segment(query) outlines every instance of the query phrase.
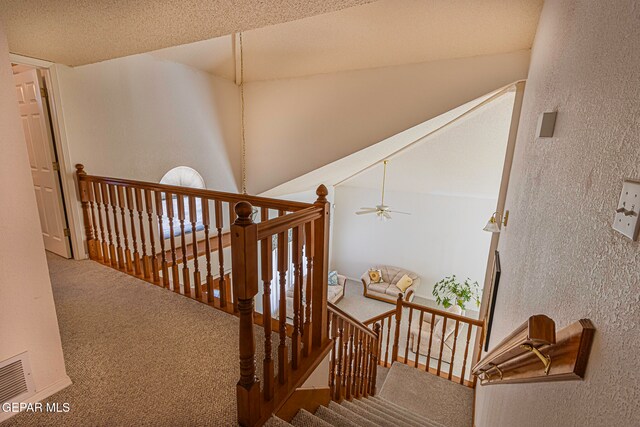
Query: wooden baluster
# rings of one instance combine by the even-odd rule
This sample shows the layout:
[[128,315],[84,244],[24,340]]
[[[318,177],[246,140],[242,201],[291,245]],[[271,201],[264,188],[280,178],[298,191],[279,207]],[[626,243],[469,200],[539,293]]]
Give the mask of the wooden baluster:
[[[211,259],[210,224],[209,199],[201,199],[202,207],[202,219],[204,228],[205,248],[206,270],[206,279],[207,301],[209,304],[213,304],[215,300],[214,291],[214,283],[211,266]],[[222,251],[222,247],[217,250]]]
[[303,349],[305,358],[309,356],[311,352],[312,340],[311,325],[311,304],[313,292],[312,285],[313,271],[314,243],[312,222],[305,223],[305,255],[307,259],[306,272],[306,279],[305,300],[306,304],[305,311],[305,320],[303,330]]
[[395,331],[392,352],[392,363],[398,361],[399,347],[399,342],[401,326],[403,301],[403,295],[399,293],[396,303],[396,318]]
[[375,395],[376,391],[377,375],[377,368],[379,363],[379,359],[380,351],[379,349],[381,340],[381,324],[375,323],[373,327],[376,338],[374,347],[377,349],[373,352],[372,359],[372,364],[371,381],[369,389],[369,394]]
[[469,323],[468,326],[465,349],[464,353],[463,360],[462,370],[459,383],[462,384],[464,383],[464,379],[466,371],[466,366],[468,353],[470,342],[471,334],[473,325]]
[[[391,321],[392,317],[389,317],[387,323],[387,332],[386,341],[385,362],[385,366],[390,366],[388,363],[389,354],[389,350],[391,331]],[[393,359],[392,362],[393,364]]]
[[257,225],[251,221],[252,206],[246,202],[239,202],[234,209],[238,217],[231,228],[232,248],[232,272],[239,314],[239,346],[240,378],[237,384],[237,417],[239,425],[248,426],[257,425],[261,415],[260,382],[256,377],[254,324],[253,320],[254,310],[254,298],[258,291],[258,268]]
[[[419,328],[418,335],[415,339],[417,339],[416,350],[415,355],[415,359],[414,368],[418,368],[419,364],[420,350],[421,339],[424,315],[424,311],[420,310],[419,324]],[[427,363],[428,365],[428,361],[427,359]]]
[[350,326],[348,322],[343,322],[343,334],[341,339],[343,349],[342,372],[342,383],[343,391],[346,397],[348,378],[349,354],[349,342]]
[[155,236],[153,220],[153,192],[149,189],[145,189],[145,205],[146,207],[149,232],[149,237],[151,253],[150,257],[151,269],[153,277],[153,281],[156,285],[160,285],[159,267],[155,244]]
[[314,255],[312,301],[312,345],[317,348],[321,347],[327,339],[327,291],[328,269],[329,228],[330,208],[330,204],[327,200],[328,190],[324,185],[320,185],[316,191],[317,199],[314,205],[322,209],[322,218],[314,221]]
[[219,297],[220,307],[222,308],[226,307],[227,300],[226,289],[226,285],[224,281],[224,264],[223,241],[222,229],[223,227],[223,219],[222,202],[217,200],[215,202],[215,218],[218,241],[218,250],[219,272]]
[[116,254],[116,250],[113,241],[110,221],[109,214],[109,199],[108,188],[106,183],[101,183],[101,188],[103,203],[104,207],[108,238],[109,238],[109,244],[108,248],[110,261],[113,268],[118,268],[118,262]]
[[168,289],[170,285],[168,266],[166,256],[165,241],[163,219],[164,213],[163,209],[162,196],[162,192],[156,190],[155,195],[155,199],[156,211],[158,222],[159,239],[160,243],[161,255],[161,261],[162,277],[163,287]]
[[335,400],[339,402],[342,398],[342,387],[344,375],[343,374],[343,359],[344,355],[343,346],[345,342],[344,337],[344,322],[342,318],[339,318],[337,322],[338,323],[337,328],[338,339],[337,340],[337,365],[335,382],[334,391],[333,395]]
[[277,247],[277,255],[279,279],[279,324],[280,340],[278,350],[279,370],[278,375],[280,383],[284,384],[287,380],[288,351],[286,345],[286,320],[287,316],[286,309],[286,276],[288,264],[288,233],[283,232],[278,234]]
[[443,316],[443,324],[442,333],[440,339],[440,348],[437,367],[437,375],[440,376],[442,359],[444,344],[445,339],[446,325],[448,318],[445,316]]
[[293,301],[293,330],[291,339],[292,343],[292,368],[297,370],[301,353],[301,335],[300,337],[301,325],[300,312],[302,283],[301,279],[302,257],[302,244],[301,227],[297,227],[292,230],[292,260],[294,272],[293,273],[293,288],[294,292]]
[[456,319],[455,324],[454,335],[454,339],[453,346],[451,352],[451,357],[449,369],[448,380],[452,380],[452,375],[454,363],[455,353],[456,348],[458,331],[459,325],[459,320]]
[[[411,306],[409,309],[408,330],[406,342],[404,360],[404,364],[408,364],[408,360],[409,340],[410,333],[413,314],[413,309]],[[417,355],[416,354],[416,359],[418,359]]]
[[127,207],[129,211],[133,250],[132,259],[133,257],[133,271],[135,275],[139,276],[142,272],[140,262],[140,255],[138,251],[137,236],[135,227],[135,223],[134,212],[135,208],[133,196],[133,191],[132,187],[125,187]]
[[[482,351],[482,346],[484,341],[485,335],[485,325],[487,325],[483,323],[483,325],[478,327],[478,328],[480,332],[480,338],[476,340],[476,348],[474,352],[475,354],[475,359],[472,358],[472,360],[480,360],[480,358]],[[474,388],[476,384],[477,378],[474,374],[471,377],[471,387]]]
[[[269,401],[273,398],[275,389],[274,378],[274,361],[272,357],[272,318],[271,295],[271,284],[273,277],[272,240],[271,235],[261,241],[261,279],[263,283],[263,326],[265,338],[265,355],[263,364],[264,392],[265,400]],[[268,211],[263,208],[261,216],[264,218],[268,215]]]
[[335,396],[336,366],[337,348],[338,345],[337,342],[337,316],[334,316],[333,312],[329,312],[330,333],[330,337],[333,341],[332,346],[330,362],[330,371],[329,380],[330,394],[332,397]]
[[118,204],[120,209],[121,217],[122,229],[124,240],[125,267],[125,268],[128,273],[133,273],[133,263],[131,251],[129,247],[129,242],[127,228],[126,224],[125,207],[124,187],[120,186],[117,186],[117,192]]
[[123,249],[121,245],[121,240],[119,230],[117,214],[117,202],[115,194],[115,186],[108,184],[110,200],[113,215],[114,229],[116,237],[117,253],[117,267],[121,270],[125,270],[124,254]]
[[355,340],[355,347],[356,349],[354,361],[355,366],[354,373],[354,382],[353,386],[354,388],[353,395],[356,397],[360,397],[359,391],[361,383],[362,365],[361,361],[362,357],[362,332],[358,329],[356,329]]
[[350,389],[350,393],[351,398],[357,397],[356,393],[358,376],[358,363],[359,353],[358,344],[359,330],[353,325],[351,340],[352,340],[351,351],[352,349],[350,363],[351,369],[350,380],[351,378]]
[[172,266],[171,264],[173,287],[173,291],[180,294],[180,278],[178,266],[178,262],[176,254],[176,249],[174,231],[174,215],[173,194],[166,192],[165,195],[165,202],[166,206],[170,232],[170,243]]
[[109,265],[110,263],[109,252],[109,248],[106,237],[105,231],[105,227],[103,226],[103,222],[101,206],[102,203],[101,186],[98,182],[93,182],[92,185],[94,192],[98,213],[99,225],[101,233],[101,245],[102,259],[103,263]]
[[183,290],[185,296],[191,296],[191,289],[189,269],[187,264],[188,260],[187,255],[187,250],[185,229],[184,195],[177,195],[177,212],[180,225],[181,247],[182,257],[182,268]]
[[196,233],[197,218],[197,214],[196,199],[194,196],[189,196],[189,213],[191,225],[192,241],[193,250],[194,268],[194,275],[195,299],[202,301],[202,290],[201,277],[199,269],[198,252],[198,245]]
[[89,194],[89,202],[93,226],[94,242],[95,251],[96,257],[95,259],[101,262],[103,262],[102,244],[100,240],[98,228],[98,223],[96,219],[96,215],[95,210],[97,206],[100,228],[102,230],[102,219],[99,212],[100,208],[95,195],[93,182],[87,182],[87,187]]
[[360,391],[360,395],[366,397],[368,394],[368,381],[370,373],[370,367],[369,362],[370,358],[371,342],[369,335],[364,335],[363,348],[363,371],[361,384]]
[[144,209],[142,192],[142,188],[135,188],[136,207],[138,214],[138,221],[139,225],[141,246],[142,252],[142,272],[144,279],[148,280],[151,276],[149,258],[147,254],[146,237],[143,215]]
[[347,378],[346,387],[346,399],[351,401],[352,395],[353,372],[354,354],[354,328],[348,324],[349,331],[348,342],[349,342],[348,353],[347,371],[346,380]]
[[428,347],[426,361],[425,367],[425,371],[429,371],[431,354],[432,342],[435,318],[435,313],[431,313],[430,327],[430,331]]
[[79,188],[79,194],[81,202],[85,232],[85,236],[87,241],[88,250],[90,259],[97,259],[97,255],[95,247],[96,245],[94,238],[93,230],[95,226],[95,219],[92,224],[89,209],[90,194],[89,193],[89,184],[83,179],[86,174],[83,164],[76,164],[76,172]]

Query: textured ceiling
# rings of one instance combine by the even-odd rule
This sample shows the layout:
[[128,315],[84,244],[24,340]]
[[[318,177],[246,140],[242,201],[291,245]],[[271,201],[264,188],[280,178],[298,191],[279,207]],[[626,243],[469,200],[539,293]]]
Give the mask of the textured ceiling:
[[373,0],[135,0],[0,0],[0,17],[7,35],[11,52],[70,65],[79,65],[209,39],[238,31],[258,28],[334,11],[357,5],[368,3]]
[[[383,0],[374,3],[244,32],[245,81],[251,81],[302,76],[334,72],[511,52],[531,48],[542,6],[542,0]],[[180,46],[167,49],[162,53],[164,58],[189,65],[226,78],[234,75],[231,37],[224,37],[224,42],[212,40],[188,46]]]

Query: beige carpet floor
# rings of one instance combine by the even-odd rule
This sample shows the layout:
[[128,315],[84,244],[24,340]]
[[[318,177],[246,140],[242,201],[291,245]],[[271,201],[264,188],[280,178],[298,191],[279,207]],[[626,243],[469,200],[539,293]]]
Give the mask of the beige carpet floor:
[[[236,409],[235,386],[239,377],[238,356],[238,319],[205,305],[154,286],[94,262],[66,260],[48,253],[48,260],[67,371],[74,384],[49,398],[47,402],[70,403],[71,410],[67,413],[21,413],[3,423],[1,427],[20,426],[236,426]],[[257,327],[257,339],[262,340],[263,336]],[[262,354],[257,354],[258,361],[262,361]]]

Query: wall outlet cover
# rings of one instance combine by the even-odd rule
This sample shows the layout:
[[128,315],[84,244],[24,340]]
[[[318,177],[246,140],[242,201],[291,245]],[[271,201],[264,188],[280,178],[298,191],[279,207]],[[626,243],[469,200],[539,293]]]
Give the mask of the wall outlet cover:
[[637,239],[640,222],[639,220],[640,212],[640,181],[632,180],[624,180],[623,186],[615,216],[613,225],[613,229],[619,232],[625,236],[633,240]]

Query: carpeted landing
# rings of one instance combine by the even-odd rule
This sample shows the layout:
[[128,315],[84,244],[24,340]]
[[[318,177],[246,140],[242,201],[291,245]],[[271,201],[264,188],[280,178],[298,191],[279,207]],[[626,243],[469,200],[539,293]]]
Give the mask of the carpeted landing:
[[[91,261],[74,261],[47,254],[67,371],[74,384],[48,398],[46,402],[70,403],[69,413],[21,413],[2,423],[2,427],[21,426],[237,426],[235,387],[239,377],[238,354],[238,319],[232,316]],[[257,348],[258,373],[263,357],[260,344]],[[262,329],[257,327],[256,340],[263,339]]]

